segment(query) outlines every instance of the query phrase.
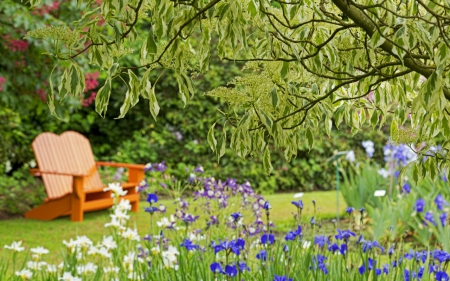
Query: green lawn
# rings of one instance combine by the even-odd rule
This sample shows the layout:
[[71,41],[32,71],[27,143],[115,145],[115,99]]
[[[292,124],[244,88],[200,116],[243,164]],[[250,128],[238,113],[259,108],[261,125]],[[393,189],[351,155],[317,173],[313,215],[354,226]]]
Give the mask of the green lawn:
[[[74,238],[78,235],[86,235],[95,243],[101,239],[103,235],[108,235],[108,230],[104,228],[104,224],[110,220],[108,210],[86,213],[84,221],[80,223],[71,222],[69,217],[64,217],[51,221],[43,221],[27,220],[22,218],[0,221],[0,260],[7,260],[11,258],[10,252],[2,247],[6,244],[10,244],[14,241],[22,240],[24,245],[27,249],[38,246],[42,246],[50,250],[50,254],[46,256],[45,260],[60,263],[60,251],[63,246],[62,241]],[[279,231],[284,231],[294,226],[292,213],[296,209],[291,203],[294,193],[285,193],[283,194],[268,195],[264,197],[272,204],[271,217]],[[336,191],[330,191],[328,192],[317,192],[305,193],[302,199],[305,205],[304,214],[309,220],[313,213],[313,207],[312,200],[316,200],[318,209],[319,218],[328,219],[336,217]],[[141,211],[137,214],[131,213],[130,226],[136,225],[141,236],[145,234],[149,226],[149,214]],[[174,205],[171,201],[163,201],[162,203],[168,206],[168,214],[173,213]],[[341,195],[340,202],[340,213],[342,214],[346,206]],[[141,207],[146,206],[146,202],[142,202]]]

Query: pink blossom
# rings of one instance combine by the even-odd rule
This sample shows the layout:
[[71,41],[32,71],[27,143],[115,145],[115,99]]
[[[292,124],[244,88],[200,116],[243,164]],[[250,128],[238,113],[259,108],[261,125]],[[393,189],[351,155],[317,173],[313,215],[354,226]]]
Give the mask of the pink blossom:
[[7,83],[6,82],[6,78],[2,76],[0,76],[0,91],[3,91],[3,84]]

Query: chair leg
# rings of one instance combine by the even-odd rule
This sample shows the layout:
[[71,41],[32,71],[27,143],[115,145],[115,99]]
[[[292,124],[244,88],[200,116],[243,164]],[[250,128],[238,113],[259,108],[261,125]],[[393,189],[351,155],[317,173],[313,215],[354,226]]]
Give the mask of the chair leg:
[[71,217],[71,221],[78,222],[82,222],[84,217],[83,207],[82,200],[78,199],[76,195],[72,194],[72,202]]
[[138,212],[139,206],[139,200],[137,200],[131,203],[132,207],[132,208],[131,210],[136,213]]

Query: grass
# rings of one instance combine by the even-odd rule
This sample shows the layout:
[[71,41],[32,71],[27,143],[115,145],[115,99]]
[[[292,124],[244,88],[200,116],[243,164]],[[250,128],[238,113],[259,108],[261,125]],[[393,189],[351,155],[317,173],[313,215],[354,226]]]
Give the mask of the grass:
[[[104,228],[104,224],[110,221],[108,210],[85,213],[84,221],[81,223],[75,223],[71,222],[69,217],[64,217],[56,219],[52,221],[44,221],[28,220],[23,218],[0,221],[0,260],[9,261],[12,257],[11,252],[4,249],[4,245],[9,245],[14,241],[22,240],[26,249],[42,246],[50,250],[50,254],[45,257],[45,260],[49,262],[60,263],[60,252],[63,247],[62,240],[68,241],[78,235],[85,235],[91,239],[95,243],[102,239],[102,235],[109,235],[108,230]],[[296,208],[290,203],[293,199],[293,193],[284,193],[264,196],[272,205],[271,219],[277,227],[277,231],[285,231],[292,228],[294,224],[292,213]],[[326,192],[317,192],[305,193],[302,199],[305,204],[303,212],[304,218],[310,219],[313,214],[313,205],[310,201],[315,200],[318,208],[317,212],[317,216],[323,220],[331,219],[336,217],[336,191],[328,191]],[[130,225],[136,226],[141,236],[145,235],[150,223],[149,214],[142,211],[136,214],[131,212]],[[167,216],[173,213],[175,209],[175,204],[168,200],[160,202],[168,207]],[[342,214],[346,206],[342,196],[340,196],[340,214]],[[146,202],[142,202],[140,208],[146,206]]]

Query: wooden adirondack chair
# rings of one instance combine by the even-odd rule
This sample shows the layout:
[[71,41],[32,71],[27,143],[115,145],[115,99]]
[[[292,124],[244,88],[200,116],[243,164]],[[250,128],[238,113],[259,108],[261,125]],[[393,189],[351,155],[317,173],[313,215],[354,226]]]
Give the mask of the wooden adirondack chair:
[[43,204],[31,210],[25,214],[26,218],[45,220],[51,220],[60,216],[70,215],[72,221],[83,221],[84,212],[110,208],[113,204],[113,198],[111,198],[111,191],[103,192],[104,187],[97,170],[97,166],[123,167],[128,169],[128,182],[122,184],[123,189],[129,191],[122,198],[129,200],[132,205],[132,211],[138,212],[139,195],[134,188],[144,179],[144,165],[103,162],[95,162],[92,150],[89,141],[81,134],[71,131],[67,131],[59,136],[52,133],[42,133],[36,137],[32,144],[36,159],[39,168],[29,170],[33,175],[42,177],[48,197]]

